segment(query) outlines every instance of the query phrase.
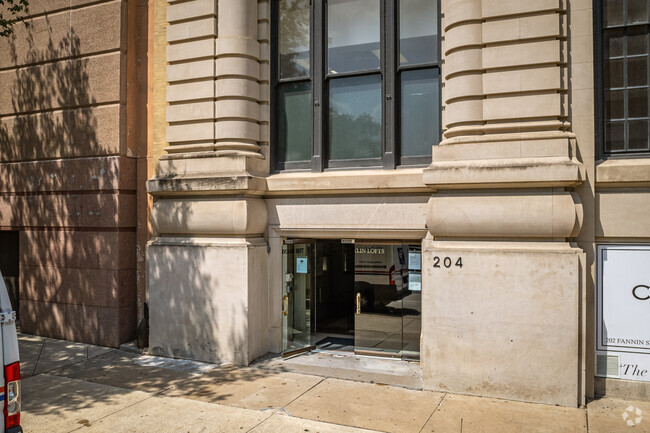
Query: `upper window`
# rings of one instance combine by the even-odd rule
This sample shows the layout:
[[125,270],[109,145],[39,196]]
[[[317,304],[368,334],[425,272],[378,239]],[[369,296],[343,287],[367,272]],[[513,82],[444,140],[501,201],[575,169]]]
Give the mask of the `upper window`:
[[273,71],[274,99],[273,153],[276,169],[309,169],[316,171],[340,167],[390,167],[427,164],[431,159],[431,146],[440,141],[440,84],[438,22],[438,0],[278,0],[275,4],[275,48]]
[[603,93],[604,135],[604,155],[627,154],[642,154],[650,152],[649,91],[649,72],[648,59],[650,11],[646,0],[604,0],[602,15]]

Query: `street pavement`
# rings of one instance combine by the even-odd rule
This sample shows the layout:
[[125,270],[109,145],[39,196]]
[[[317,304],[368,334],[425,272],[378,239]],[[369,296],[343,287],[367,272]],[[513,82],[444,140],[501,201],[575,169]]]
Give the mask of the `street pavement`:
[[280,368],[239,368],[142,355],[138,353],[21,334],[20,339],[23,410],[20,421],[26,433],[81,432],[221,432],[317,433],[389,432],[482,433],[585,433],[650,432],[650,403],[603,398],[589,402],[586,408],[568,408],[419,390],[285,371]]

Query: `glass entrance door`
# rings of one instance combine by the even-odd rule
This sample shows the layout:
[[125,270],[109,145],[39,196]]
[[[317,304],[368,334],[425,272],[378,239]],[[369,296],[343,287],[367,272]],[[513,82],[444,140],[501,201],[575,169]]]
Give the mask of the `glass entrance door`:
[[355,251],[355,353],[419,359],[419,339],[421,326],[420,311],[421,276],[420,261],[421,250],[419,246],[403,244],[386,244],[356,243]]
[[312,335],[313,318],[311,313],[315,290],[315,242],[310,240],[284,240],[282,249],[283,265],[283,296],[282,300],[283,328],[283,355],[285,356],[313,349]]

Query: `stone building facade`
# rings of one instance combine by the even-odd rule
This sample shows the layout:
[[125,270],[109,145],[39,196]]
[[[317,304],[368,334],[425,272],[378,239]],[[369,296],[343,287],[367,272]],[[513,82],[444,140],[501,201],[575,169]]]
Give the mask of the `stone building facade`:
[[0,266],[6,279],[12,282],[14,307],[19,310],[21,332],[115,347],[134,338],[137,325],[137,300],[142,298],[144,277],[144,248],[148,238],[148,198],[143,184],[152,174],[147,171],[147,8],[132,1],[65,1],[31,0],[28,27],[17,23],[14,38],[0,38],[0,247],[3,251],[3,262]]
[[[316,347],[333,335],[353,335],[357,354],[370,347],[389,356],[419,355],[425,388],[573,406],[600,392],[647,395],[647,383],[596,377],[597,245],[602,244],[642,244],[648,241],[648,160],[641,151],[618,154],[614,138],[601,136],[602,110],[600,72],[601,2],[551,0],[533,1],[445,0],[437,5],[428,32],[417,33],[418,22],[409,7],[426,16],[427,1],[311,1],[199,0],[191,2],[170,2],[167,11],[167,151],[148,187],[155,200],[152,217],[154,236],[148,248],[151,349],[160,354],[246,365],[264,353]],[[362,147],[359,131],[341,129],[341,112],[358,109],[371,98],[372,79],[377,83],[381,148],[377,158],[337,157],[340,146]],[[423,107],[407,113],[412,96],[406,82],[419,36],[433,48],[428,67],[441,92],[433,105],[442,123],[437,137],[437,114],[413,123]],[[409,133],[423,123],[433,123],[430,160],[408,159]],[[397,294],[382,295],[379,285],[388,284]],[[403,327],[387,330],[396,313]],[[336,327],[322,319],[334,316],[342,321]],[[382,269],[372,281],[369,264]],[[348,308],[350,312],[336,316],[332,311]],[[370,257],[368,251],[380,251],[383,256]],[[348,278],[347,265],[355,269]]]
[[[33,299],[24,272],[39,235],[64,237],[39,254],[36,266],[75,267],[64,251],[47,266],[41,258],[78,231],[85,236],[117,237],[130,247],[115,250],[108,268],[128,278],[146,262],[146,283],[133,277],[125,307],[133,314],[119,324],[131,338],[147,302],[149,313],[149,349],[155,354],[245,366],[264,354],[323,350],[420,360],[424,388],[572,407],[599,393],[646,399],[649,394],[650,332],[647,321],[639,320],[650,299],[647,266],[650,237],[650,148],[648,142],[648,10],[634,1],[546,0],[178,0],[92,3],[92,8],[122,5],[118,48],[96,51],[119,57],[119,91],[96,105],[119,106],[117,122],[105,132],[116,134],[109,151],[91,153],[95,159],[117,161],[108,171],[122,183],[86,190],[119,203],[108,227],[93,231],[96,209],[80,209],[80,230],[51,230],[76,225],[49,222],[15,223],[3,216],[1,227],[21,232],[21,311],[42,311],[43,317],[58,318],[59,293]],[[78,188],[54,183],[6,184],[1,197],[58,197]],[[7,101],[1,122],[58,111],[53,107],[19,110]],[[0,167],[40,167],[40,156],[18,155]],[[28,331],[78,340],[82,337],[28,326]],[[132,76],[148,90],[128,98]],[[72,164],[65,154],[48,154],[49,164]],[[15,61],[0,70],[15,75],[25,68]],[[65,112],[94,111],[89,101]],[[70,16],[89,7],[79,5],[62,15]],[[149,219],[152,233],[142,257]],[[90,131],[103,132],[99,122]]]

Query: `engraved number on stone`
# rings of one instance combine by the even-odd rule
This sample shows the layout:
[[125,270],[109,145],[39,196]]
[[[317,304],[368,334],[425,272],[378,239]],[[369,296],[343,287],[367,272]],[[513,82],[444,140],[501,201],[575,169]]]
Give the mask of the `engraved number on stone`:
[[[449,257],[444,257],[442,260],[442,265],[446,268],[451,268],[453,260]],[[441,268],[440,264],[441,260],[441,258],[437,256],[434,256],[433,259],[434,262],[433,265],[434,268]],[[454,265],[460,268],[464,267],[463,266],[462,261],[462,257],[458,257]]]

